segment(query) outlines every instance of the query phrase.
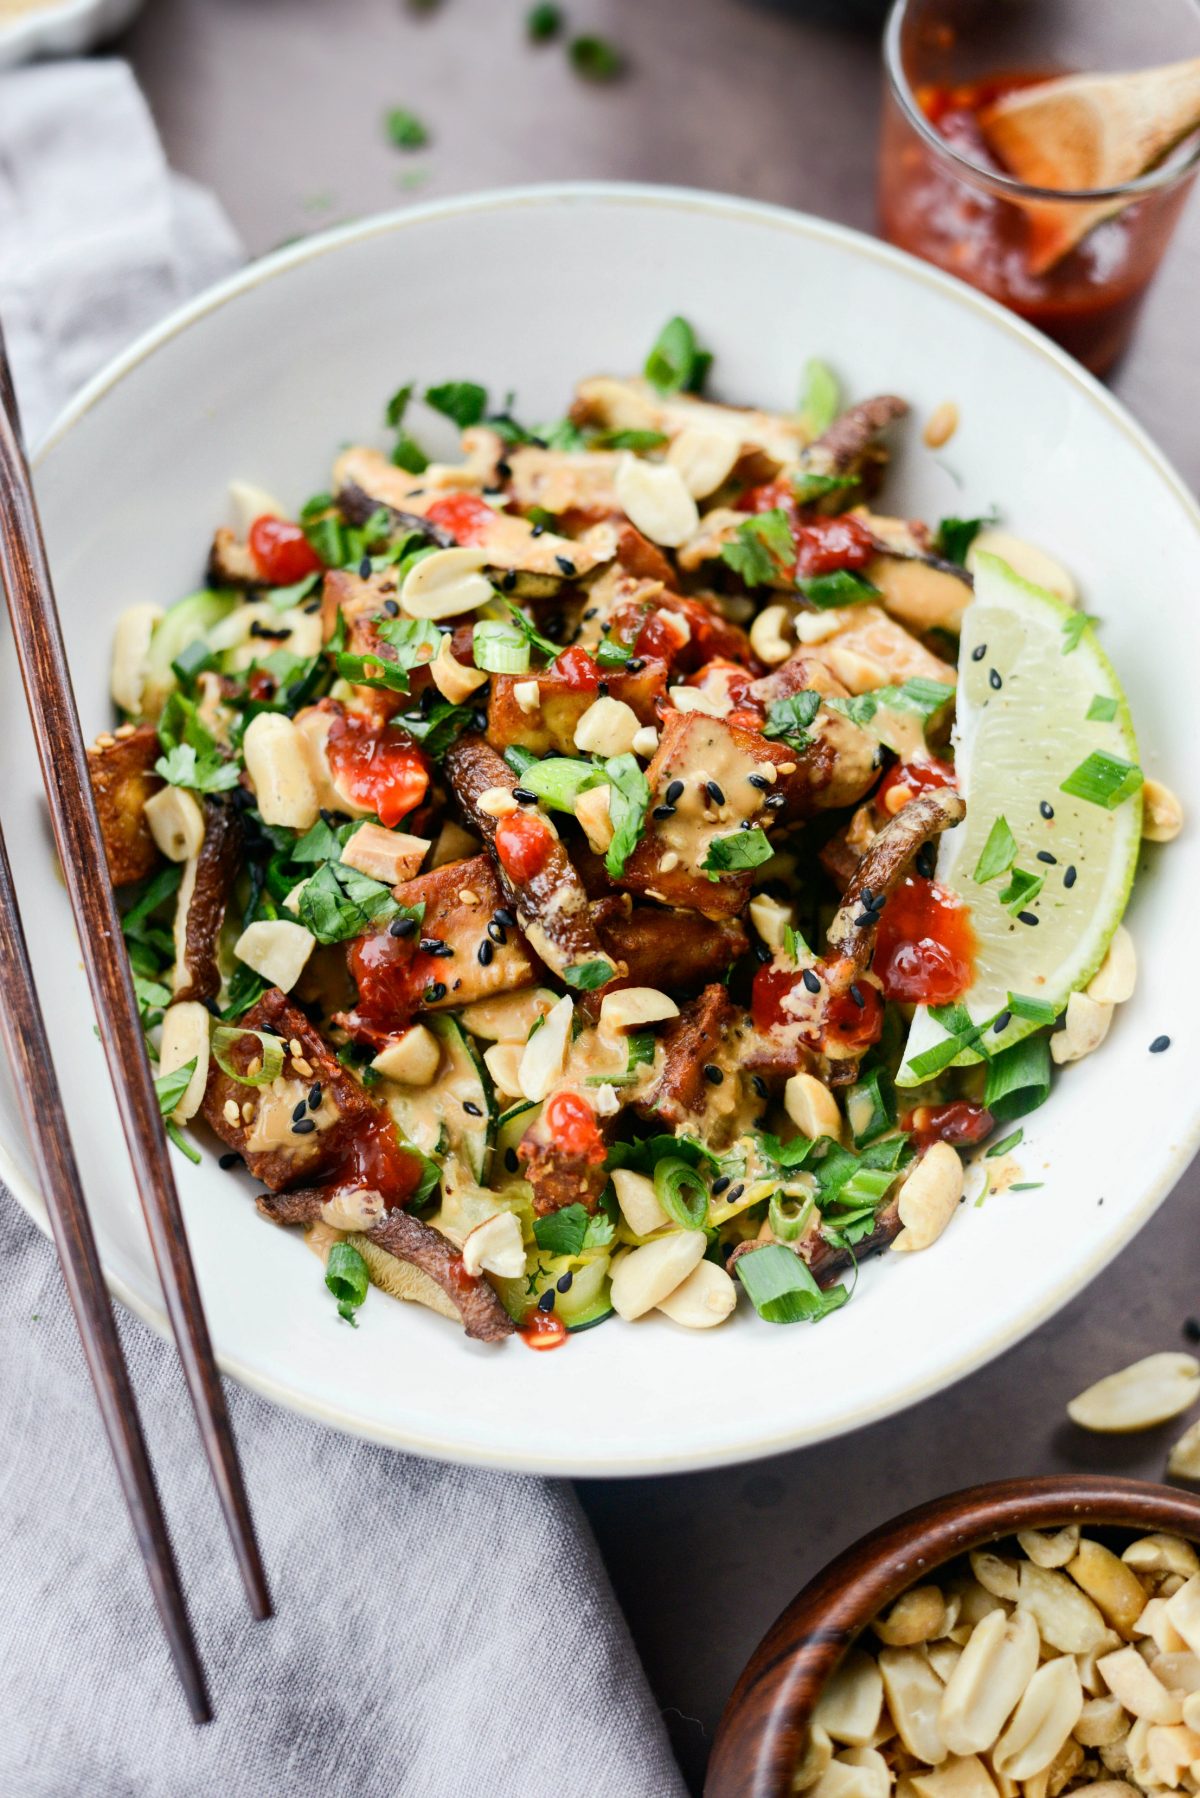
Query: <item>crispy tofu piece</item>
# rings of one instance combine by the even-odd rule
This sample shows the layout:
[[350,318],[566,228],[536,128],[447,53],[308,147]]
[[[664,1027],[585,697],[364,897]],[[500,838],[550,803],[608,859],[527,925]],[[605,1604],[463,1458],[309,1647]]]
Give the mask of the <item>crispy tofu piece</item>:
[[209,585],[245,591],[264,585],[263,576],[247,543],[240,541],[233,530],[228,527],[219,527],[215,532],[210,552],[207,570]]
[[505,459],[509,469],[508,486],[514,500],[524,510],[536,506],[560,518],[567,514],[582,518],[606,517],[621,510],[614,488],[616,472],[622,457],[618,451],[568,452],[550,450],[533,445],[512,446]]
[[[900,684],[915,677],[929,678],[954,687],[958,676],[955,668],[931,652],[896,619],[879,607],[863,605],[839,609],[837,613],[838,628],[829,636],[802,649],[803,656],[824,666],[851,691],[865,691],[889,683]],[[847,679],[847,675],[858,675],[859,679]]]
[[[571,757],[578,754],[573,737],[578,723],[597,697],[596,690],[577,688],[551,669],[530,675],[494,675],[491,680],[487,734],[489,742],[500,750],[517,745],[542,755],[552,750]],[[629,705],[643,725],[657,726],[657,702],[666,696],[666,663],[651,659],[636,673],[619,670],[605,673],[604,682],[611,697]],[[536,681],[538,696],[536,707],[527,710],[519,701],[516,690]]]
[[161,751],[156,726],[145,724],[129,729],[126,734],[103,734],[88,751],[88,766],[112,883],[116,887],[137,881],[150,874],[160,858],[144,814],[145,803],[165,785],[153,769]]
[[575,423],[611,430],[653,430],[673,439],[686,429],[732,437],[740,448],[739,476],[748,480],[768,480],[783,467],[797,463],[807,438],[796,418],[754,409],[719,405],[682,392],[665,397],[643,379],[623,380],[602,376],[579,382],[570,415]]
[[[227,1146],[242,1156],[250,1172],[271,1191],[312,1184],[334,1171],[345,1158],[352,1139],[370,1124],[388,1115],[337,1060],[317,1029],[281,991],[271,987],[240,1020],[245,1029],[278,1035],[286,1049],[283,1071],[269,1087],[256,1087],[233,1080],[212,1060],[202,1107],[203,1117]],[[261,1051],[253,1036],[234,1041],[227,1058],[244,1070]],[[309,1097],[319,1085],[319,1104],[313,1109]],[[299,1120],[293,1115],[301,1104],[305,1108]],[[313,1129],[295,1127],[312,1123]]]

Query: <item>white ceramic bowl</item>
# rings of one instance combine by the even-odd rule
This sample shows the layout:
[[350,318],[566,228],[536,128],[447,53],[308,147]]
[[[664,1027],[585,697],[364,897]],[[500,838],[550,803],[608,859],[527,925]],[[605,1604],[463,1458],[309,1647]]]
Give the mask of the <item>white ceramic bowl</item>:
[[[323,486],[340,441],[382,437],[382,405],[403,379],[479,378],[533,419],[558,415],[578,375],[636,368],[666,317],[683,310],[716,353],[715,389],[733,400],[788,405],[807,356],[830,358],[855,396],[889,389],[910,397],[919,417],[953,398],[963,422],[936,458],[908,430],[887,495],[889,509],[932,517],[1000,508],[1011,527],[1052,548],[1076,573],[1131,695],[1146,767],[1185,794],[1200,762],[1196,601],[1200,514],[1175,475],[1111,398],[1050,344],[973,292],[888,248],[835,226],[737,200],[639,188],[572,187],[496,194],[408,211],[307,242],[252,268],[178,313],[94,382],[53,431],[38,460],[38,487],[86,730],[106,726],[108,643],[117,610],[136,599],[170,600],[196,584],[230,476],[255,480],[294,503]],[[1194,938],[1200,854],[1194,831],[1166,850],[1148,852],[1130,920],[1142,956],[1141,982],[1100,1054],[1062,1077],[1049,1104],[1026,1123],[1023,1174],[1043,1186],[964,1209],[932,1252],[866,1265],[851,1305],[818,1327],[770,1328],[748,1313],[710,1334],[689,1334],[661,1317],[589,1331],[553,1355],[478,1348],[436,1316],[371,1295],[355,1332],[338,1323],[313,1255],[256,1216],[249,1179],[175,1161],[214,1338],[225,1367],[270,1397],[348,1429],[427,1454],[529,1470],[595,1475],[686,1469],[769,1454],[864,1424],[945,1386],[1034,1327],[1089,1280],[1147,1218],[1180,1173],[1200,1134],[1194,1066],[1198,998]],[[13,659],[4,651],[0,791],[16,875],[106,1266],[115,1291],[160,1329],[164,1319],[61,888],[56,882]],[[11,1096],[0,1093],[0,1172],[40,1218]],[[1169,1054],[1147,1053],[1160,1032],[1173,1037]]]

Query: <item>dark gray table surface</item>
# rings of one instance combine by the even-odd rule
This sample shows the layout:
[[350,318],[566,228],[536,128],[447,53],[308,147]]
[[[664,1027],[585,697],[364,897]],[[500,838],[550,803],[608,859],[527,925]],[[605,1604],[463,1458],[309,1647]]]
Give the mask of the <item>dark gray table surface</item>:
[[[295,235],[408,201],[537,179],[600,177],[664,181],[754,195],[871,230],[880,63],[874,34],[804,22],[805,7],[771,7],[746,0],[564,0],[573,25],[613,39],[630,55],[630,74],[614,86],[588,87],[571,74],[560,47],[531,48],[521,28],[527,0],[448,0],[426,11],[397,0],[154,0],[118,48],[133,59],[174,166],[215,188],[255,254]],[[980,1479],[1091,1467],[1158,1477],[1170,1429],[1123,1440],[1086,1439],[1065,1424],[1064,1402],[1092,1379],[1138,1354],[1181,1345],[1184,1318],[1200,1309],[1193,1227],[1200,1184],[1195,1167],[1147,1229],[1101,1278],[1036,1335],[948,1393],[894,1419],[825,1446],[740,1469],[681,1477],[583,1485],[581,1492],[684,1767],[697,1787],[722,1703],[757,1637],[807,1576],[856,1534],[906,1505]],[[1200,288],[1200,205],[1193,202],[1115,388],[1195,487],[1200,485],[1200,358],[1196,353],[1196,295]],[[393,104],[414,107],[432,128],[428,150],[401,156],[382,141],[379,116]],[[903,1344],[880,1343],[880,1355],[903,1354]]]

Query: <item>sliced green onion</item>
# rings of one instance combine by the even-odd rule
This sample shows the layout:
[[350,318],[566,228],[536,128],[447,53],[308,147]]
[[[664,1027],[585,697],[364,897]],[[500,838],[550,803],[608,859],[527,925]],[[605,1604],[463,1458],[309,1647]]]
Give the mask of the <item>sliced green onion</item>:
[[1086,714],[1087,720],[1091,720],[1107,722],[1113,720],[1116,716],[1118,708],[1118,701],[1115,697],[1097,694],[1093,697]]
[[817,609],[838,608],[881,597],[879,588],[863,577],[843,568],[829,573],[808,577],[798,577],[794,585]]
[[759,1316],[769,1323],[787,1324],[803,1321],[819,1321],[845,1303],[849,1295],[842,1284],[823,1292],[808,1267],[792,1250],[780,1244],[768,1244],[738,1257],[736,1271]]
[[[228,1025],[220,1025],[212,1032],[211,1045],[213,1058],[223,1073],[240,1084],[257,1087],[269,1085],[282,1071],[285,1059],[283,1044],[278,1037],[260,1032]],[[229,1057],[228,1052],[236,1041],[245,1038],[254,1038],[259,1043],[261,1051],[261,1070],[253,1076],[238,1068]]]
[[161,1115],[167,1118],[179,1102],[187,1088],[197,1065],[197,1057],[192,1057],[187,1063],[167,1074],[161,1074],[155,1078],[154,1085]]
[[837,417],[841,402],[839,383],[831,368],[824,361],[814,358],[806,362],[803,372],[799,408],[800,422],[810,439],[818,437],[824,433]]
[[1041,891],[1044,885],[1044,876],[1031,873],[1016,867],[1012,867],[1008,884],[998,893],[999,903],[1012,912],[1018,911],[1030,903]]
[[709,1197],[707,1184],[696,1168],[680,1157],[667,1157],[657,1162],[654,1169],[653,1180],[656,1197],[663,1209],[676,1224],[685,1229],[702,1229],[707,1216]]
[[355,1312],[364,1302],[369,1285],[368,1269],[364,1259],[357,1249],[344,1242],[339,1242],[331,1249],[326,1266],[325,1284],[337,1301],[339,1316],[356,1326]]
[[614,977],[615,971],[611,963],[605,959],[595,959],[567,966],[561,971],[561,977],[565,984],[577,991],[593,991],[603,986]]
[[1023,1127],[1018,1127],[1015,1131],[991,1146],[985,1152],[985,1158],[996,1158],[1004,1155],[1019,1145],[1023,1139]]
[[984,884],[1004,873],[1013,865],[1017,854],[1017,844],[1005,817],[1000,814],[994,821],[980,855],[972,879],[978,884]]
[[837,1201],[840,1207],[855,1209],[862,1207],[873,1208],[878,1206],[897,1177],[897,1171],[885,1168],[874,1168],[860,1165],[838,1190]]
[[1034,1034],[995,1055],[989,1063],[983,1103],[999,1122],[1014,1121],[1038,1108],[1048,1098],[1051,1082],[1051,1062],[1048,1038]]
[[473,626],[473,658],[478,669],[489,673],[516,674],[527,672],[530,666],[530,645],[523,633],[505,622],[481,620]]
[[815,1192],[800,1201],[777,1191],[771,1198],[768,1207],[768,1222],[774,1236],[783,1242],[793,1242],[799,1239],[808,1225],[816,1206]]
[[519,777],[523,777],[528,769],[538,764],[539,758],[535,753],[517,745],[513,745],[504,751],[504,759],[512,770]]
[[919,1083],[947,1067],[965,1050],[976,1047],[989,1025],[984,1023],[959,1032],[914,1058],[909,1064],[909,1069]]
[[169,1139],[192,1164],[199,1165],[202,1158],[196,1147],[185,1138],[179,1126],[173,1119],[168,1117],[165,1124],[166,1133]]
[[882,1135],[894,1124],[896,1115],[891,1081],[884,1069],[876,1067],[864,1075],[846,1094],[845,1109],[856,1147],[863,1147]]
[[572,814],[580,794],[587,789],[603,784],[595,766],[589,761],[565,757],[548,757],[531,763],[520,774],[521,786],[552,809]]
[[1060,784],[1060,791],[1111,810],[1138,791],[1142,786],[1144,777],[1139,767],[1123,758],[1101,751],[1094,751]]
[[1063,643],[1061,653],[1065,655],[1075,650],[1078,646],[1086,629],[1090,626],[1094,626],[1100,622],[1097,616],[1080,611],[1075,613],[1062,627]]
[[1044,1025],[1053,1023],[1059,1015],[1060,1007],[1048,1001],[1010,992],[1007,996],[1006,1009],[1014,1016],[1025,1020]]

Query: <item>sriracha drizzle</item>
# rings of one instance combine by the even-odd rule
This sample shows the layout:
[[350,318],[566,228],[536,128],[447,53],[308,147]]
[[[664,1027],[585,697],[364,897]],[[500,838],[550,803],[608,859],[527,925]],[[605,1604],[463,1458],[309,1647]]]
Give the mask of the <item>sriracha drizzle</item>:
[[399,726],[373,724],[352,713],[333,718],[328,735],[328,751],[331,770],[338,786],[357,804],[372,809],[385,828],[393,828],[424,800],[429,784],[428,762],[409,736]]
[[886,999],[944,1006],[962,997],[972,984],[976,943],[968,908],[955,893],[924,876],[910,875],[890,894],[880,918],[872,967],[881,982]]

